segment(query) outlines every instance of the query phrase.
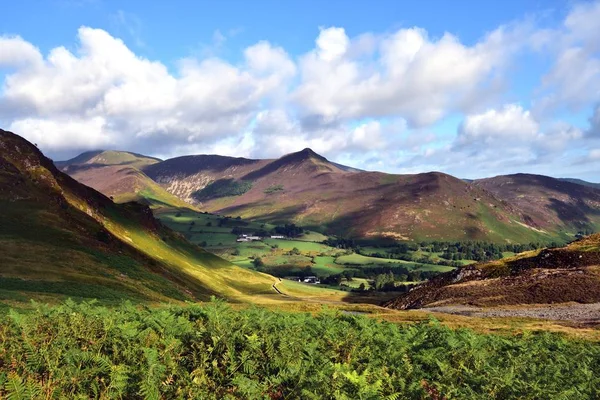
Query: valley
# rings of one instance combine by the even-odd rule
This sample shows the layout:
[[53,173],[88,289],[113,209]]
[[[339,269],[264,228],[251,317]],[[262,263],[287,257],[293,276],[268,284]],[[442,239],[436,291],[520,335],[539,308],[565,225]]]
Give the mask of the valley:
[[[596,189],[544,184],[544,178],[534,178],[535,185],[554,188],[554,192],[536,188],[535,197],[557,199],[533,205],[520,190],[521,177],[498,183],[476,182],[456,190],[488,196],[489,206],[473,203],[482,213],[471,217],[486,235],[450,235],[442,240],[424,220],[416,220],[415,229],[429,232],[410,240],[390,225],[372,236],[359,227],[367,220],[358,218],[345,236],[334,225],[302,224],[295,213],[264,218],[244,211],[246,206],[211,209],[213,205],[239,201],[256,186],[226,183],[199,189],[194,201],[155,177],[149,168],[162,165],[160,160],[128,152],[99,151],[54,164],[33,145],[11,132],[0,131],[0,343],[0,395],[20,393],[33,398],[43,393],[83,394],[96,389],[105,399],[137,393],[142,399],[168,397],[177,391],[206,396],[235,388],[235,399],[267,392],[289,396],[319,396],[333,381],[347,395],[371,390],[374,396],[408,393],[399,376],[412,386],[412,398],[439,391],[466,394],[497,390],[516,395],[536,390],[525,378],[529,371],[520,370],[518,377],[498,374],[511,383],[494,388],[473,383],[458,389],[450,377],[456,373],[479,382],[480,368],[466,373],[458,364],[469,361],[484,346],[492,346],[485,356],[490,368],[496,368],[506,354],[516,348],[524,363],[558,343],[564,344],[557,356],[567,359],[568,373],[547,369],[539,375],[544,382],[544,393],[561,394],[560,382],[578,380],[571,354],[578,353],[577,371],[594,371],[595,344],[600,340],[598,327],[600,235],[587,235],[595,225]],[[290,183],[290,157],[300,174],[324,168],[318,175],[366,173],[331,163],[310,152],[261,164],[262,172],[283,169]],[[101,334],[100,343],[127,341],[134,350],[122,359],[99,348],[84,366],[76,357],[89,357],[89,347],[64,339],[72,335],[83,338]],[[65,368],[65,376],[46,384],[36,367],[57,373],[50,365],[29,355],[33,345],[50,354],[79,354],[57,362]],[[298,371],[273,369],[255,360],[272,353],[273,365],[294,365],[286,357],[297,353],[290,338],[308,335]],[[194,361],[191,365],[183,360],[200,343],[205,352],[224,352],[230,361]],[[438,174],[398,178],[459,187],[455,178]],[[71,385],[76,370],[108,379],[110,386],[97,385],[86,377]],[[305,372],[336,374],[339,369],[353,372],[343,378],[305,379]],[[285,196],[287,186],[268,182],[264,196]],[[552,204],[572,202],[577,196],[580,214],[567,207],[553,215]],[[366,353],[389,354],[393,373]],[[455,229],[463,211],[443,219],[443,229]],[[365,365],[390,379],[384,388],[364,369]],[[175,339],[182,345],[170,353],[158,349]],[[15,369],[1,373],[8,360],[26,360]],[[315,354],[330,353],[330,361],[313,364]],[[552,222],[558,232],[539,222],[556,214]],[[199,343],[184,336],[192,333],[205,336]],[[418,187],[435,198],[435,192],[425,183]],[[393,345],[408,349],[400,355],[390,352]],[[474,343],[464,355],[455,355],[467,343]],[[512,240],[493,240],[504,231]],[[352,383],[361,369],[360,389]],[[143,365],[160,366],[158,372],[150,372]],[[417,358],[402,364],[396,356]],[[248,162],[238,160],[236,167],[248,168]],[[260,384],[264,378],[281,384]],[[594,393],[594,384],[581,393]],[[444,375],[435,372],[444,363]],[[572,193],[559,198],[556,191]],[[234,354],[229,346],[244,349]],[[432,343],[431,332],[440,336]],[[223,376],[222,367],[232,371]]]

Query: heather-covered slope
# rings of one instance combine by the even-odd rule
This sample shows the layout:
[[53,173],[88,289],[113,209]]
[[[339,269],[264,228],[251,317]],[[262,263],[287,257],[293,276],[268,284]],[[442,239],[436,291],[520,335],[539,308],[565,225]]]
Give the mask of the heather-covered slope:
[[486,263],[468,266],[441,275],[386,304],[388,308],[406,309],[459,304],[465,305],[488,306],[527,304],[540,304],[574,302],[587,303],[600,302],[600,234],[595,234],[564,247],[560,248],[524,253],[512,258]]
[[600,226],[600,189],[571,182],[545,176],[525,174],[516,174],[483,179],[474,181],[474,185],[490,192],[500,199],[510,204],[518,210],[520,219],[526,224],[542,231],[557,235],[562,232],[597,231]]
[[147,207],[137,203],[115,204],[110,199],[61,172],[31,144],[17,135],[0,130],[0,249],[0,302],[25,301],[30,298],[55,299],[63,297],[98,298],[109,301],[120,301],[126,299],[161,301],[206,299],[213,295],[242,300],[256,294],[272,294],[273,277],[239,268],[191,244],[156,221]]
[[433,240],[483,240],[523,242],[536,241],[550,241],[551,237],[521,222],[512,208],[478,187],[442,173],[429,173],[413,175],[393,175],[384,173],[359,171],[332,163],[308,149],[274,160],[253,160],[215,156],[192,156],[173,159],[145,167],[144,172],[170,192],[189,202],[209,211],[276,223],[292,222],[342,236],[365,237],[390,237],[398,239]]
[[56,162],[56,166],[80,182],[95,189],[121,203],[132,201],[137,201],[154,207],[163,206],[188,207],[191,206],[167,191],[143,173],[140,169],[161,161],[158,159],[133,153],[116,151],[98,151],[85,153],[68,161]]

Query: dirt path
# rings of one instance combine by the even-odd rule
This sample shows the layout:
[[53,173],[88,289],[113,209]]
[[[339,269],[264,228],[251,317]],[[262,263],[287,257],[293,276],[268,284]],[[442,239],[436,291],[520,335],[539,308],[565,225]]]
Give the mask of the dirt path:
[[569,321],[586,324],[600,324],[600,303],[585,304],[573,303],[567,303],[565,304],[556,304],[504,307],[485,308],[479,307],[460,305],[423,308],[421,311],[428,311],[445,313],[459,315],[479,317],[519,317]]
[[288,295],[282,292],[277,288],[277,283],[278,285],[281,281],[282,282],[281,278],[278,278],[278,282],[277,280],[272,286],[273,289],[279,294],[286,297],[290,297]]

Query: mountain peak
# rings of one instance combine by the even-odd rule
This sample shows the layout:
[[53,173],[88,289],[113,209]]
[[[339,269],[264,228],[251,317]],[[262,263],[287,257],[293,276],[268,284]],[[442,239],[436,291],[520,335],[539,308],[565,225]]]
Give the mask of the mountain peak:
[[306,148],[302,150],[297,152],[287,154],[280,158],[280,160],[285,160],[289,162],[295,162],[302,161],[310,159],[314,159],[325,162],[328,162],[328,160],[311,149],[310,148]]

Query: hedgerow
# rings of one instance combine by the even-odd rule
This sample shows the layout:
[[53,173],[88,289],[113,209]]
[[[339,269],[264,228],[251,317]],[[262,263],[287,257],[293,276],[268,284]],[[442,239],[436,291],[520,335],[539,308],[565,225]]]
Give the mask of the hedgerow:
[[378,321],[362,316],[326,311],[317,315],[277,312],[254,308],[237,311],[219,300],[203,305],[149,307],[127,304],[113,309],[94,304],[69,301],[59,306],[36,305],[32,311],[11,311],[0,319],[0,398],[15,399],[45,398],[148,399],[440,399],[600,399],[600,347],[596,343],[569,339],[556,334],[531,333],[509,336],[476,333],[466,329],[453,330],[433,321],[403,326]]

